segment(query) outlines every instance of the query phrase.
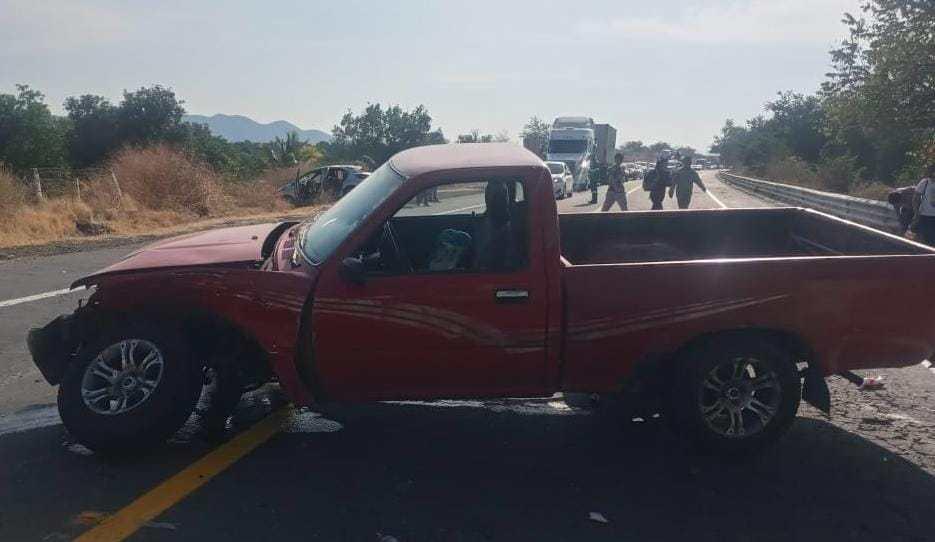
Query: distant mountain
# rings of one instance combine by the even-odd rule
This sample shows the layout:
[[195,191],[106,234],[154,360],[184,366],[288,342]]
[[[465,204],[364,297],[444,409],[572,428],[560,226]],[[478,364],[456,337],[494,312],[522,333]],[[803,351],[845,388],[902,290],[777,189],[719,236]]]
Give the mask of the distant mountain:
[[268,142],[278,137],[282,137],[291,132],[298,132],[300,138],[310,143],[317,143],[323,141],[330,141],[331,135],[318,129],[303,130],[289,122],[280,120],[265,124],[259,123],[245,116],[217,114],[212,116],[196,115],[184,115],[183,120],[191,123],[207,125],[212,133],[233,142],[243,141]]

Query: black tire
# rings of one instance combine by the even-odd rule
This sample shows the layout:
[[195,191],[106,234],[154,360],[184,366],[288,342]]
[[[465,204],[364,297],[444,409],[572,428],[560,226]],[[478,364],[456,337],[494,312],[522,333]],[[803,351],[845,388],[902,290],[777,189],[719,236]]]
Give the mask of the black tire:
[[[204,380],[202,366],[193,363],[188,349],[175,333],[163,327],[139,323],[125,323],[108,330],[83,347],[71,364],[67,367],[58,392],[58,408],[65,427],[80,443],[97,452],[107,455],[120,455],[147,450],[162,443],[179,429],[191,414],[199,396]],[[82,383],[88,377],[96,386],[107,388],[106,380],[97,376],[89,376],[88,366],[100,359],[111,358],[119,351],[119,344],[132,345],[131,340],[138,340],[137,347],[149,352],[154,348],[161,355],[162,365],[158,380],[150,393],[125,412],[107,413],[96,412],[82,396]],[[98,409],[113,408],[113,403],[107,399],[95,403]],[[123,382],[128,373],[114,379]],[[137,401],[139,394],[133,394],[130,402]],[[145,382],[144,377],[137,375],[137,382]]]
[[[752,454],[776,442],[789,428],[795,419],[801,399],[801,380],[793,359],[789,353],[759,337],[751,336],[733,336],[713,339],[687,352],[681,361],[671,403],[671,418],[677,430],[701,450],[727,456]],[[717,391],[710,385],[721,379],[726,383]]]

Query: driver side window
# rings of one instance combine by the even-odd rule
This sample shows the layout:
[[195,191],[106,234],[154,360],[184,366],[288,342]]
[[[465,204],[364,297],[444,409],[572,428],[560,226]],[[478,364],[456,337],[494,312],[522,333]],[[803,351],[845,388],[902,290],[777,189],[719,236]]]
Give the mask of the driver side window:
[[515,179],[493,179],[468,182],[445,183],[423,190],[401,207],[368,245],[380,255],[368,268],[381,275],[392,269],[394,273],[510,272],[525,267],[528,250],[527,208],[523,183]]

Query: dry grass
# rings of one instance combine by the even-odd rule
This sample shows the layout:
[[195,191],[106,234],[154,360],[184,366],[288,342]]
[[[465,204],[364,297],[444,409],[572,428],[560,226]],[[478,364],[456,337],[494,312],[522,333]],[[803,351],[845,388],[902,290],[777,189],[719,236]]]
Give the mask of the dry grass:
[[21,207],[26,203],[26,190],[20,179],[18,178],[0,163],[0,217],[4,216],[5,212],[10,212],[14,209]]
[[813,166],[795,157],[790,157],[768,163],[761,175],[769,180],[858,197],[885,201],[892,187],[876,181],[868,181],[863,179],[854,159],[849,157],[842,157],[826,160],[817,166]]
[[110,165],[119,180],[122,190],[144,208],[159,211],[170,210],[184,213],[188,212],[200,216],[208,216],[220,210],[223,204],[221,188],[222,180],[210,167],[164,145],[141,149],[128,148],[118,153]]
[[821,189],[822,185],[821,180],[813,168],[804,161],[794,157],[790,157],[770,162],[766,167],[764,171],[764,175],[767,179],[779,182],[789,183],[812,188]]
[[270,211],[283,210],[290,207],[282,198],[278,192],[279,183],[271,182],[265,179],[259,179],[254,181],[238,182],[231,182],[224,187],[229,202],[239,209],[247,209],[259,211]]
[[875,181],[865,183],[861,183],[851,188],[850,195],[861,198],[886,201],[889,195],[894,189],[894,187]]
[[[191,229],[193,225],[210,223],[212,219],[274,216],[292,208],[279,197],[277,189],[281,184],[279,177],[294,178],[294,169],[288,176],[285,171],[254,181],[226,181],[204,164],[166,146],[159,146],[143,149],[127,149],[117,154],[110,165],[117,177],[122,193],[121,198],[109,173],[101,177],[81,180],[81,199],[71,194],[40,202],[31,201],[28,190],[18,178],[0,167],[0,247],[25,246],[87,237],[90,231],[112,235],[135,235],[164,234]],[[291,212],[297,216],[309,211],[300,209]]]

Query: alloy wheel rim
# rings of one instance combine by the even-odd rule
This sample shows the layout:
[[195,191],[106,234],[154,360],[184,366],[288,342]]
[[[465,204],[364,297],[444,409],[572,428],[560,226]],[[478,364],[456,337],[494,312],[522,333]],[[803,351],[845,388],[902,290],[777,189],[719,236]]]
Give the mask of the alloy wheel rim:
[[126,413],[142,405],[150,398],[161,382],[164,370],[164,356],[154,343],[141,339],[125,339],[103,349],[86,367],[81,384],[81,395],[85,405],[92,411],[98,414],[112,416]]
[[721,362],[708,372],[700,386],[698,406],[707,427],[719,435],[730,438],[747,438],[763,431],[775,417],[779,410],[782,394],[781,384],[777,375],[768,362],[754,358],[738,357]]

